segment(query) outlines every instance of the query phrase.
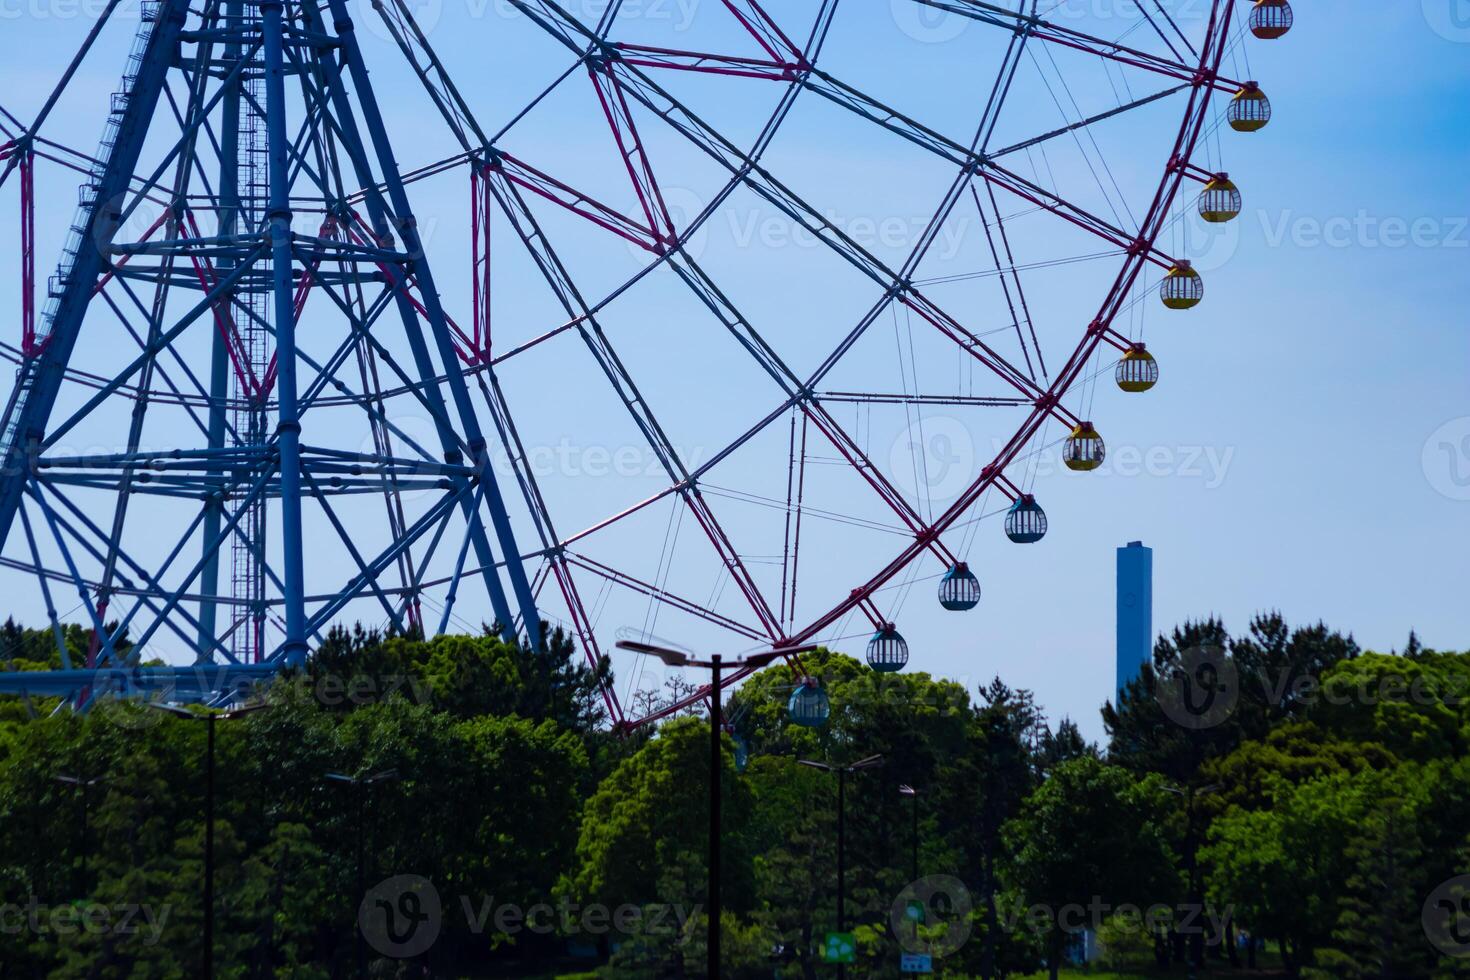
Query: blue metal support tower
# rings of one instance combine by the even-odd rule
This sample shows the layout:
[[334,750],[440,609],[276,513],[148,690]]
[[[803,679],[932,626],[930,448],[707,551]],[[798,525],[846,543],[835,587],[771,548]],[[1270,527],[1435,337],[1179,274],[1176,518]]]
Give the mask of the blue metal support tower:
[[[87,611],[94,638],[86,662],[40,676],[0,675],[0,690],[71,696],[79,706],[99,690],[175,690],[205,698],[302,662],[334,622],[349,616],[403,630],[423,629],[421,606],[440,596],[443,626],[461,582],[479,578],[503,637],[543,643],[535,597],[454,340],[345,4],[331,0],[327,17],[314,0],[162,0],[146,12],[51,293],[36,349],[26,357],[0,423],[0,545],[24,546],[26,558],[8,560],[37,574],[55,627],[52,588],[71,588]],[[99,317],[119,318],[138,344],[77,388],[76,354]],[[138,666],[166,637],[194,655],[194,673]],[[421,446],[396,417],[400,403],[429,420],[437,446]],[[365,494],[386,499],[389,519],[365,522],[346,513]],[[81,435],[108,451],[73,452]],[[161,95],[172,86],[178,103],[165,110]],[[152,206],[163,214],[139,235]]]

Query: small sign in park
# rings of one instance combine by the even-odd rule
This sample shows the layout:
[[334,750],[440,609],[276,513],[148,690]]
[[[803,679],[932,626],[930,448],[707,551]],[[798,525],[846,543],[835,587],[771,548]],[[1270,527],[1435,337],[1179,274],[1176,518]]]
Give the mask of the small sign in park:
[[900,972],[907,974],[931,974],[933,971],[931,954],[905,953],[901,955]]
[[825,963],[848,964],[855,962],[856,946],[854,933],[844,932],[831,932],[826,934],[822,949],[822,958]]

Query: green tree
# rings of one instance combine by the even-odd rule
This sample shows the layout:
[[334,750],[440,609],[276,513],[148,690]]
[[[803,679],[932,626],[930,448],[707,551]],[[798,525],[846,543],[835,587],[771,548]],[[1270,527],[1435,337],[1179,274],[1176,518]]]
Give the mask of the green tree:
[[1217,905],[1233,905],[1237,918],[1253,935],[1279,942],[1286,967],[1295,973],[1312,962],[1316,950],[1330,937],[1337,901],[1344,889],[1349,867],[1343,857],[1356,825],[1363,819],[1369,802],[1385,792],[1384,774],[1368,770],[1358,774],[1338,773],[1296,786],[1281,786],[1269,810],[1232,809],[1214,821],[1203,857],[1211,869],[1210,894]]
[[[687,914],[704,903],[707,891],[709,735],[705,722],[685,717],[667,723],[633,755],[619,764],[586,803],[576,848],[578,868],[567,889],[578,901],[597,903],[609,908],[658,904]],[[750,826],[752,790],[735,768],[733,752],[727,739],[721,759],[723,826],[729,830],[722,842],[722,902],[733,915],[750,914],[754,903],[753,858],[743,828]],[[646,954],[661,964],[654,974],[682,976],[687,953],[679,935],[666,934]]]
[[1412,658],[1370,653],[1331,667],[1322,678],[1320,695],[1312,715],[1319,722],[1348,740],[1379,743],[1403,760],[1424,760],[1464,756],[1470,749],[1470,655],[1422,651]]
[[1322,679],[1334,668],[1358,657],[1359,649],[1350,634],[1346,637],[1322,623],[1307,627],[1290,628],[1279,611],[1253,617],[1245,636],[1234,641],[1230,649],[1232,659],[1239,673],[1240,687],[1239,724],[1247,737],[1259,738],[1278,725],[1307,717],[1316,702],[1315,694]]
[[1061,765],[1026,800],[1019,815],[1003,831],[1012,855],[1006,866],[1007,877],[1027,903],[1045,907],[1049,915],[1041,928],[1050,976],[1056,980],[1069,938],[1088,924],[1086,916],[1096,907],[1143,906],[1177,895],[1180,886],[1163,824],[1168,806],[1157,777],[1138,781],[1125,770],[1087,756]]
[[1006,856],[1003,828],[1021,812],[1022,805],[1039,781],[1040,771],[1034,751],[1045,730],[1044,720],[1029,691],[1011,689],[998,676],[980,690],[980,701],[971,723],[966,751],[957,764],[942,804],[972,816],[967,828],[966,876],[975,883],[979,925],[978,964],[981,975],[988,978],[1004,974],[1006,964],[1014,959],[1017,933],[1003,929],[997,905],[1003,884],[1000,871]]
[[896,964],[899,952],[887,922],[894,902],[912,877],[912,798],[899,794],[901,784],[918,789],[920,809],[920,875],[958,867],[973,811],[959,805],[957,766],[969,750],[973,712],[963,687],[921,672],[877,673],[850,657],[822,650],[804,657],[806,669],[820,679],[833,707],[830,720],[818,730],[790,724],[785,705],[798,676],[786,665],[766,669],[742,686],[732,700],[730,716],[737,718],[737,731],[749,740],[754,760],[746,776],[756,791],[761,914],[807,976],[817,970],[813,943],[836,925],[836,778],[795,764],[801,758],[843,765],[873,755],[883,755],[884,764],[847,779],[846,798],[847,863],[846,900],[847,926],[869,937],[862,949],[865,971]]
[[1202,779],[1215,788],[1200,801],[1214,817],[1233,807],[1251,810],[1268,809],[1279,794],[1290,787],[1338,773],[1353,773],[1366,769],[1390,769],[1398,763],[1395,756],[1376,742],[1353,742],[1334,737],[1323,727],[1312,722],[1284,722],[1261,739],[1244,742],[1233,752],[1208,764]]
[[1316,980],[1403,977],[1470,977],[1470,961],[1445,955],[1427,942],[1421,917],[1425,899],[1444,881],[1461,874],[1470,853],[1470,784],[1470,760],[1409,766],[1396,771],[1384,786],[1388,793],[1371,793],[1365,815],[1354,827],[1343,856],[1348,870],[1335,906],[1336,916],[1330,939],[1315,954],[1316,967],[1304,971]]

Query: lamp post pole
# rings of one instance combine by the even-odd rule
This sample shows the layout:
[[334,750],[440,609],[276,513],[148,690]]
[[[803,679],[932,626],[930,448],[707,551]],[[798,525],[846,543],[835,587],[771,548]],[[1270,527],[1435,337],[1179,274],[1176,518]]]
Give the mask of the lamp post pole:
[[79,879],[74,886],[79,897],[84,897],[87,891],[89,842],[89,789],[103,781],[103,776],[90,779],[64,774],[60,774],[55,777],[58,782],[76,787],[79,791],[80,807]]
[[[884,765],[884,758],[880,753],[844,766],[831,764],[814,760],[798,760],[798,764],[837,774],[838,781],[837,844],[837,932],[845,932],[845,878],[846,874],[845,859],[845,794],[846,778],[849,774]],[[845,978],[845,964],[838,963],[838,980]]]
[[[1189,880],[1189,902],[1195,905],[1194,913],[1198,919],[1203,917],[1203,895],[1199,883],[1197,852],[1196,811],[1195,804],[1198,796],[1207,795],[1219,789],[1218,783],[1201,787],[1189,785],[1182,788],[1175,786],[1164,786],[1163,790],[1182,797],[1186,812],[1186,844],[1187,852],[1186,869]],[[1203,936],[1196,934],[1185,938],[1188,980],[1195,980],[1198,971],[1203,965]]]
[[712,674],[709,688],[710,706],[709,840],[708,853],[709,880],[707,894],[708,923],[707,944],[708,959],[707,966],[709,980],[716,980],[720,977],[721,917],[721,829],[722,717],[722,672],[725,667],[738,669],[764,667],[779,658],[796,656],[817,649],[813,646],[779,648],[741,658],[726,659],[720,655],[713,655],[707,660],[698,660],[685,651],[663,647],[632,639],[624,639],[615,643],[618,648],[658,658],[669,666],[708,668]]
[[711,701],[710,722],[711,744],[709,790],[709,874],[708,897],[710,924],[708,939],[708,976],[713,978],[719,977],[721,931],[718,926],[722,911],[721,902],[721,885],[722,737],[721,722],[722,718],[721,679],[722,657],[714,654],[711,659]]
[[[364,776],[352,776],[335,772],[327,773],[325,777],[328,781],[353,787],[356,791],[356,844],[355,893],[360,903],[365,893],[364,856],[366,799],[368,789],[375,784],[398,778],[397,770],[390,769]],[[366,977],[364,937],[359,923],[355,930],[355,951],[356,971],[359,977]]]
[[203,882],[202,977],[206,980],[214,980],[213,952],[214,946],[214,855],[215,779],[215,725],[218,720],[231,721],[270,706],[268,702],[260,702],[225,711],[197,713],[175,705],[147,702],[151,706],[190,721],[202,721],[206,727],[205,845]]
[[[845,787],[847,770],[843,768],[837,770],[838,780],[837,858],[837,932],[845,932],[845,852],[846,848],[845,831]],[[838,964],[838,978],[845,977],[845,965]]]
[[205,856],[203,898],[205,912],[203,936],[204,954],[204,974],[206,978],[213,978],[214,881],[215,760],[216,717],[212,712],[206,716],[206,748]]
[[899,789],[900,794],[911,798],[912,802],[911,867],[911,881],[917,881],[919,877],[919,863],[918,859],[919,843],[919,818],[918,795],[915,788],[907,784],[902,784]]

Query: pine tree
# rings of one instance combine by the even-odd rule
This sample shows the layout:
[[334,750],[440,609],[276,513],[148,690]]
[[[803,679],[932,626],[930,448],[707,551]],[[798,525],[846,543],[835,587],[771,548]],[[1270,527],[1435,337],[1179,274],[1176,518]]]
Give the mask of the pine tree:
[[1350,980],[1398,980],[1428,975],[1427,951],[1420,924],[1420,909],[1424,893],[1422,878],[1424,848],[1410,807],[1388,804],[1369,814],[1343,856],[1353,870],[1346,879],[1344,893],[1339,897],[1337,922],[1332,934],[1332,946],[1318,951],[1316,964],[1322,975]]

